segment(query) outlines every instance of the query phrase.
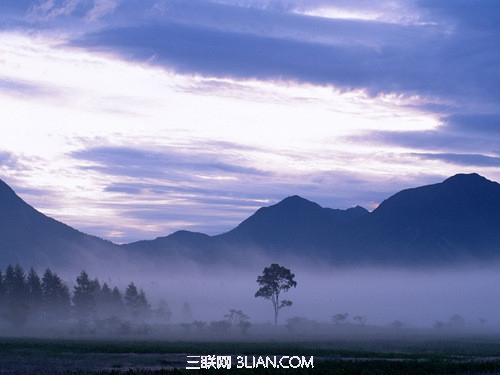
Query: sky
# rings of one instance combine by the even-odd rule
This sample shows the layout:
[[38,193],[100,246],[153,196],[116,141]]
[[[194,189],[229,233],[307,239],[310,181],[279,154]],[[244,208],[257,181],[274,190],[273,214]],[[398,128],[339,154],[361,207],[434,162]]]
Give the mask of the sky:
[[258,209],[296,194],[327,207],[344,209],[360,205],[372,211],[380,202],[402,189],[440,182],[453,174],[474,172],[500,182],[500,2],[493,0],[464,1],[256,0],[4,0],[0,1],[0,178],[36,209],[79,230],[119,243],[158,238],[182,229],[216,235],[232,229]]

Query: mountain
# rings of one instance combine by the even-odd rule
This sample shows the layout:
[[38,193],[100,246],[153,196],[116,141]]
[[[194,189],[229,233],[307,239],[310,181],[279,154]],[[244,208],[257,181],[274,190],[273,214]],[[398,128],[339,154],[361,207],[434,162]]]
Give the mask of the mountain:
[[319,250],[327,248],[331,243],[332,238],[339,235],[339,231],[344,229],[347,223],[364,216],[370,212],[359,206],[345,210],[324,208],[317,204],[295,195],[284,199],[276,205],[262,208],[231,231],[219,236],[219,240],[235,245],[258,246],[269,250],[276,249],[294,250],[306,255],[313,250]]
[[238,246],[254,246],[265,250],[267,254],[276,255],[290,254],[308,259],[322,260],[337,264],[395,264],[414,265],[447,264],[473,260],[488,260],[500,258],[500,185],[477,174],[458,174],[440,183],[404,190],[385,200],[371,213],[360,206],[346,210],[334,210],[325,208],[297,196],[289,197],[273,206],[260,209],[236,228],[220,237],[223,243]]
[[117,246],[108,241],[82,233],[62,223],[44,215],[25,202],[6,184],[0,180],[0,260],[3,264],[26,263],[30,266],[40,265],[44,267],[49,266],[65,265],[76,262],[82,264],[92,256],[108,253],[117,250]]
[[202,233],[181,230],[165,237],[159,237],[154,240],[145,240],[123,245],[120,247],[126,250],[130,257],[143,257],[155,260],[160,262],[166,260],[170,262],[174,261],[191,260],[202,263],[212,262],[218,259],[218,253],[215,242],[212,237]]
[[461,258],[470,258],[489,259],[500,256],[500,185],[476,174],[458,174],[440,183],[401,191],[383,202],[358,225],[358,237],[349,244],[361,253],[366,249],[371,249],[370,260],[380,259],[417,263],[439,261],[451,262]]
[[325,254],[336,234],[344,229],[348,223],[370,213],[365,209],[359,206],[345,210],[324,208],[317,204],[295,195],[287,198],[272,206],[261,208],[231,231],[217,236],[208,236],[204,234],[186,231],[178,231],[166,237],[162,237],[149,241],[140,241],[122,246],[128,251],[158,258],[166,257],[170,260],[177,260],[186,257],[204,264],[210,264],[218,262],[227,262],[235,264],[244,264],[251,258],[259,256],[276,256],[313,257],[324,258]]
[[82,264],[91,259],[118,259],[111,256],[118,254],[125,262],[145,258],[159,264],[186,260],[207,264],[223,262],[240,265],[260,255],[278,259],[290,257],[334,264],[409,265],[451,264],[467,261],[491,261],[500,259],[500,185],[476,174],[459,174],[435,184],[404,190],[386,199],[372,213],[359,206],[345,210],[326,208],[298,196],[291,196],[274,205],[261,208],[231,231],[215,236],[185,231],[179,231],[165,237],[122,245],[118,245],[87,235],[42,214],[24,202],[4,183],[0,181],[0,259],[4,264],[17,262],[46,265],[71,263]]

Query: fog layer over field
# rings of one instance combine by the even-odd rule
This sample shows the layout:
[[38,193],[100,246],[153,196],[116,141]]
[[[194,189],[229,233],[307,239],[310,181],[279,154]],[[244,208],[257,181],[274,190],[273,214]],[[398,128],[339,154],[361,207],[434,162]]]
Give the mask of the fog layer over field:
[[[387,325],[397,320],[408,326],[431,327],[438,321],[447,323],[451,317],[457,314],[464,318],[465,325],[471,327],[500,325],[498,287],[500,283],[500,265],[441,267],[431,267],[427,269],[350,267],[341,268],[325,265],[305,265],[295,261],[264,260],[256,262],[249,262],[247,266],[220,266],[188,264],[164,265],[139,262],[125,271],[114,269],[86,269],[90,276],[123,290],[131,280],[145,291],[153,308],[161,298],[166,300],[172,312],[171,322],[184,322],[190,318],[182,315],[182,308],[186,301],[190,306],[193,320],[207,321],[220,320],[231,309],[240,309],[249,316],[252,323],[273,322],[273,310],[271,301],[253,297],[258,288],[256,277],[273,262],[291,269],[298,286],[281,295],[280,299],[293,300],[293,306],[280,310],[279,323],[284,324],[287,318],[300,317],[321,322],[331,322],[331,316],[340,313],[349,313],[348,322],[357,323],[351,319],[357,315],[365,316],[369,325]],[[64,278],[73,284],[77,274],[65,274]]]

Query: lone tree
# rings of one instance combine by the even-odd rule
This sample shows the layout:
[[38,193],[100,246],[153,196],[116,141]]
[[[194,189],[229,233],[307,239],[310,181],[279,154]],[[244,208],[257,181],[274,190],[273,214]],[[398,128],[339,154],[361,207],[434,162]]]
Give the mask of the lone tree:
[[275,325],[277,325],[278,316],[280,308],[291,306],[292,302],[288,300],[279,300],[280,292],[287,292],[292,287],[296,287],[297,283],[294,279],[295,275],[288,269],[279,265],[279,264],[274,263],[269,267],[264,268],[262,275],[257,277],[257,282],[261,288],[255,293],[255,297],[262,297],[271,300],[274,309]]

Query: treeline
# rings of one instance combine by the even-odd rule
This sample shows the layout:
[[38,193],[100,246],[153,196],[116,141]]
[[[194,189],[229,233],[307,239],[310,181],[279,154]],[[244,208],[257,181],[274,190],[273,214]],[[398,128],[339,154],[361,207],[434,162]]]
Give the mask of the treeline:
[[16,328],[22,328],[29,322],[64,322],[71,321],[76,322],[76,330],[82,334],[91,330],[104,330],[116,333],[130,333],[139,326],[142,331],[149,329],[145,321],[153,318],[165,321],[170,319],[171,313],[165,301],[161,300],[157,309],[152,309],[144,290],[138,289],[132,281],[123,294],[116,286],[112,288],[106,283],[100,284],[99,279],[91,279],[85,271],[81,271],[71,292],[68,287],[56,273],[47,268],[41,279],[35,269],[31,268],[27,276],[20,265],[13,266],[9,265],[6,269],[4,275],[0,269],[0,316],[7,322]]

